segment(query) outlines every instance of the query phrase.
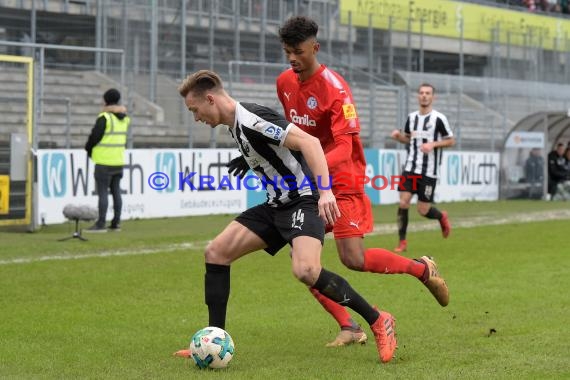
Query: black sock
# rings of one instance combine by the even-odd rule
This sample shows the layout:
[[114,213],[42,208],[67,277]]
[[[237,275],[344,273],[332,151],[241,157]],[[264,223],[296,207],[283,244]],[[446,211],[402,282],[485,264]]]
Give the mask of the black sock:
[[205,303],[207,304],[209,313],[209,326],[218,327],[224,329],[225,325],[227,304],[229,298],[230,288],[230,266],[206,263],[205,286]]
[[402,240],[406,240],[407,229],[408,225],[408,215],[409,209],[406,209],[398,208],[397,218],[398,226],[399,239]]
[[426,214],[425,217],[429,219],[435,219],[439,220],[442,218],[442,214],[438,209],[434,207],[430,207],[430,208]]
[[338,275],[323,268],[322,269],[319,276],[313,287],[321,293],[339,304],[350,308],[359,314],[371,325],[378,319],[379,315],[378,311],[371,307],[366,300],[359,295],[348,283],[345,279]]

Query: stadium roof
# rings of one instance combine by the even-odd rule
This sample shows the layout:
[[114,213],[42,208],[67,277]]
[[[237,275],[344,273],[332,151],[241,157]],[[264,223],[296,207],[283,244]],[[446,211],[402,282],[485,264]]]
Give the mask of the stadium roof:
[[561,142],[565,144],[570,142],[570,109],[567,111],[544,111],[535,113],[527,116],[520,120],[511,130],[507,135],[505,141],[507,140],[512,132],[518,131],[541,132],[547,130],[547,144],[551,144],[552,149],[556,143]]

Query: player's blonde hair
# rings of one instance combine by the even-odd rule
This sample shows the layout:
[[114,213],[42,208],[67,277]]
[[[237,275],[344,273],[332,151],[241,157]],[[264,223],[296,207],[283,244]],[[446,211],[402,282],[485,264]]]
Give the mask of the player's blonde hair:
[[223,90],[222,80],[218,74],[210,70],[200,70],[187,76],[183,81],[178,88],[180,94],[184,99],[191,91],[196,96],[202,96],[207,91],[216,91]]

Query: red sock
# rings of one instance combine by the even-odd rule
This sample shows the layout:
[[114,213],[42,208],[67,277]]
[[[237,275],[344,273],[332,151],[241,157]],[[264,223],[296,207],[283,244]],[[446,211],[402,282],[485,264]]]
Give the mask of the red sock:
[[308,288],[312,294],[318,301],[333,317],[337,322],[341,328],[353,328],[357,327],[351,316],[345,308],[334,301],[323,295],[317,290],[313,288]]
[[389,274],[396,274],[407,273],[421,280],[421,278],[426,268],[425,264],[394,253],[385,249],[377,248],[370,248],[365,250],[364,255],[364,265],[363,270],[369,272]]

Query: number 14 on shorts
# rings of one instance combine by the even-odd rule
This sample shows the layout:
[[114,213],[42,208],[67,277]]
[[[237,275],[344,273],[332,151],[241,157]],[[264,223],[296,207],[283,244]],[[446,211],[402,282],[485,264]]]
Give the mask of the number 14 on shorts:
[[292,213],[292,223],[291,227],[294,228],[298,228],[296,229],[302,230],[302,228],[304,220],[304,213],[302,209],[299,209]]

